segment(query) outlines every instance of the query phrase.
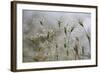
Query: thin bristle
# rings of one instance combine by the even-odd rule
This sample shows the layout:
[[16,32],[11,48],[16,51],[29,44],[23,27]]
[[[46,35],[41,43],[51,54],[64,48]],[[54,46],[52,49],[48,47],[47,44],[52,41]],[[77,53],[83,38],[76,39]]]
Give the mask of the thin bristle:
[[43,23],[44,22],[40,21],[40,24],[43,25]]
[[79,24],[83,27],[84,27],[83,23],[80,21],[79,20]]
[[76,44],[75,43],[74,50],[78,56],[78,45]]
[[68,47],[67,46],[65,42],[64,44],[64,48]]
[[61,26],[61,21],[58,21],[58,25],[60,29]]
[[84,47],[82,47],[82,53],[84,56]]
[[75,27],[72,27],[71,32],[73,31]]
[[86,35],[90,43],[90,37],[87,33]]
[[67,34],[67,31],[65,26],[64,29],[64,33]]

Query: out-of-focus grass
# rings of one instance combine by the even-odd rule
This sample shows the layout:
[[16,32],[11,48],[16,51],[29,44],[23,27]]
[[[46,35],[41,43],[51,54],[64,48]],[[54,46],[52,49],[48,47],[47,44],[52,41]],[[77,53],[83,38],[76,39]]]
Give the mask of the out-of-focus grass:
[[[70,25],[64,26],[62,22],[60,21],[58,21],[57,25],[59,26],[54,29],[53,28],[51,29],[46,29],[46,33],[44,30],[45,34],[42,33],[38,35],[34,36],[33,35],[31,39],[30,39],[36,47],[33,47],[34,50],[33,51],[37,54],[32,57],[34,63],[35,60],[35,62],[44,61],[53,61],[54,59],[54,61],[58,60],[56,61],[63,60],[71,60],[69,59],[73,60],[86,59],[83,57],[87,56],[85,54],[85,50],[84,46],[81,45],[79,37],[74,37],[75,40],[74,41],[73,40],[74,44],[71,44],[71,40],[73,39],[71,33],[73,33],[76,27],[75,25],[74,27],[74,25],[70,27]],[[80,20],[77,25],[79,24],[84,30],[87,38],[90,44],[90,37],[87,33],[85,29],[84,25]],[[40,25],[44,27],[45,27],[43,22],[41,21],[39,21]],[[63,37],[59,38],[57,38],[63,34],[66,34],[64,35],[63,36]],[[64,41],[62,42],[61,44],[59,40],[61,39]],[[82,55],[80,54],[80,50],[82,51]],[[69,26],[70,28],[70,29],[68,28]],[[59,33],[60,35],[57,34]],[[64,28],[61,28],[62,27]],[[57,29],[58,28],[60,29]],[[64,36],[64,39],[63,38]],[[59,44],[58,42],[59,41]]]

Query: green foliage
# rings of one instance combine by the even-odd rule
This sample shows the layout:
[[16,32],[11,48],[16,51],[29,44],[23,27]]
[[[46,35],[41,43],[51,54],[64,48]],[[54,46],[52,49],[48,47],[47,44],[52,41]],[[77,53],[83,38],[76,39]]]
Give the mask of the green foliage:
[[64,48],[68,47],[67,46],[65,42],[64,44]]
[[64,33],[67,34],[67,31],[65,26],[64,29]]
[[[68,50],[73,47],[74,53],[71,55],[79,56],[79,51],[80,53],[79,49],[80,51],[79,46],[81,45],[77,44],[77,42],[79,42],[80,41],[78,37],[74,37],[76,40],[76,42],[74,45],[76,45],[74,47],[70,44],[71,38],[70,39],[71,35],[71,32],[73,32],[75,28],[74,26],[67,26],[69,27],[65,26],[64,27],[63,25],[61,29],[60,26],[61,27],[62,22],[60,21],[59,20],[57,25],[60,29],[57,29],[57,31],[54,29],[49,29],[47,30],[45,36],[44,34],[40,34],[37,36],[33,36],[33,38],[31,40],[35,46],[33,49],[36,53],[37,52],[38,55],[33,57],[33,61],[38,61],[36,62],[41,61],[47,61],[45,60],[49,57],[44,56],[43,54],[39,54],[41,51],[41,53],[45,51],[47,51],[47,53],[51,53],[49,55],[50,57],[48,58],[52,58],[53,54],[54,55],[55,60],[59,60],[59,51],[58,53],[59,49],[64,49],[60,52],[65,51],[65,56],[69,56],[70,56],[70,52],[72,51]],[[59,34],[60,33],[64,32],[62,33],[66,35],[62,35],[64,36],[64,39],[62,38],[60,38],[64,40],[61,41],[63,44],[59,47],[58,43],[57,45],[58,41],[57,43],[58,40],[60,43],[59,39],[55,39],[60,35],[56,35],[58,31]],[[80,20],[79,23],[84,29],[84,26],[82,22]],[[84,47],[83,46],[81,52],[82,50],[82,55],[84,55],[85,51],[84,52]],[[86,36],[88,39],[90,43],[90,37],[87,33]],[[40,25],[44,27],[43,24],[42,20],[41,22],[40,20]],[[54,51],[52,54],[52,52],[51,48],[55,49],[53,51]],[[43,44],[48,43],[45,45]],[[42,48],[41,46],[42,43]],[[68,33],[68,37],[67,35]],[[67,58],[69,57],[65,57]],[[56,42],[56,45],[55,43]],[[51,44],[53,45],[50,45]]]

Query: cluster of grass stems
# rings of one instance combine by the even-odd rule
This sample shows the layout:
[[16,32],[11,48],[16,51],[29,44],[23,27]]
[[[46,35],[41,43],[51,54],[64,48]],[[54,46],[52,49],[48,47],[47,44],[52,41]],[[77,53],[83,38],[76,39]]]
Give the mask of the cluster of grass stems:
[[[33,60],[36,61],[44,61],[49,57],[47,56],[48,54],[47,52],[47,55],[44,55],[44,47],[46,46],[42,47],[39,45],[42,43],[48,42],[46,44],[47,48],[45,49],[51,49],[50,48],[50,43],[51,45],[53,40],[55,40],[56,35],[55,37],[56,33],[55,29],[52,29],[52,33],[48,28],[47,33],[45,36],[42,35],[34,37],[33,35],[33,38],[30,40],[32,41],[34,45],[39,46],[37,48],[33,48],[37,53],[37,55],[33,57]],[[58,30],[63,30],[64,35],[65,34],[64,38],[60,38],[63,39],[64,39],[64,43],[63,46],[66,51],[66,59],[67,57],[68,56],[70,55],[70,45],[71,47],[70,41],[72,32],[74,31],[76,27],[74,26],[71,27],[71,29],[68,28],[69,24],[65,25],[67,26],[62,26],[63,23],[60,21],[59,20],[57,25],[58,25],[57,29],[58,27]],[[80,48],[80,45],[81,47],[82,55],[83,57],[85,53],[84,49],[85,51],[85,47],[83,46],[82,46],[78,43],[80,43],[80,41],[78,37],[75,37],[75,43],[73,47],[74,55],[75,56],[75,60],[80,59],[81,59],[81,56],[79,52]],[[87,37],[87,38],[90,45],[90,40],[91,40],[90,36],[87,32],[82,21],[79,21],[78,24],[84,29],[86,37]],[[58,53],[59,48],[59,44],[57,44],[57,42],[54,44],[53,45],[56,47],[54,48],[53,49],[57,50],[56,51],[55,59],[58,60],[59,60],[59,51]],[[43,26],[44,28],[44,25],[42,21],[38,21],[40,22],[40,26]],[[50,52],[50,50],[49,50],[49,54],[51,52],[51,55],[52,53],[52,48]],[[62,29],[60,28],[63,27]]]

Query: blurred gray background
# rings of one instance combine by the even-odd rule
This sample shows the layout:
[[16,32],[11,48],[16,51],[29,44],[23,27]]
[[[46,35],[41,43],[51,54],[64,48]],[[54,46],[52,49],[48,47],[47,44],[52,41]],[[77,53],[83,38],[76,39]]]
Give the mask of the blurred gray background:
[[[91,32],[91,14],[89,13],[84,13],[66,12],[62,12],[56,11],[58,12],[50,11],[45,11],[27,10],[23,10],[23,62],[30,62],[47,61],[52,61],[69,60],[73,60],[90,59],[91,57],[91,44],[90,46]],[[49,33],[49,37],[50,35],[53,37],[46,38],[48,37],[48,31]],[[42,41],[38,39],[43,39],[43,41]],[[77,49],[74,48],[76,47]]]

